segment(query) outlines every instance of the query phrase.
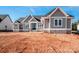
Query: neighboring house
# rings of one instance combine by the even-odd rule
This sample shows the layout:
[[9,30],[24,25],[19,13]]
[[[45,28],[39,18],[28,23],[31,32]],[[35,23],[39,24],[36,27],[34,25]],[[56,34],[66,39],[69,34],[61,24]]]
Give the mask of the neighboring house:
[[77,30],[79,33],[79,22],[77,25]]
[[9,15],[0,15],[0,31],[12,31],[13,29],[13,23]]
[[73,16],[68,14],[69,13],[64,12],[61,8],[56,8],[47,14],[43,16],[31,16],[31,15],[27,17],[20,18],[19,20],[15,21],[14,26],[14,31],[41,31],[55,33],[71,33],[72,27],[72,20]]

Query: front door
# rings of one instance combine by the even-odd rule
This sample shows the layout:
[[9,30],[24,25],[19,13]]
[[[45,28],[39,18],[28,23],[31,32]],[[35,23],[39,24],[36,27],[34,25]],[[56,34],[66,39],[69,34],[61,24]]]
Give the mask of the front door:
[[31,23],[31,31],[36,31],[36,23]]

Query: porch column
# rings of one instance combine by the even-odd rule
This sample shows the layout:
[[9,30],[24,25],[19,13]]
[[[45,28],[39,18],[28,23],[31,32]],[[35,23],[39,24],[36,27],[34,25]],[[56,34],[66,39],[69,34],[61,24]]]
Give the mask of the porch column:
[[44,33],[45,25],[45,20],[46,19],[42,18],[43,24],[43,31]]
[[49,29],[48,30],[50,34],[50,32],[51,22],[51,18],[49,18]]
[[67,30],[67,16],[66,19],[66,23],[65,27]]
[[38,21],[36,24],[36,31],[38,31]]
[[29,21],[29,31],[31,31],[31,23]]

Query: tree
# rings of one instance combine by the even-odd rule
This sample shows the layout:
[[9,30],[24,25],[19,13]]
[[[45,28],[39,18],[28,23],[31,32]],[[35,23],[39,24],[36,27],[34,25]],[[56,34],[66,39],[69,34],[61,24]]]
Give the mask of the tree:
[[77,22],[72,23],[72,30],[75,31],[77,30],[77,24],[79,23],[79,19]]
[[72,30],[75,31],[77,30],[77,23],[75,22],[76,23],[72,23]]

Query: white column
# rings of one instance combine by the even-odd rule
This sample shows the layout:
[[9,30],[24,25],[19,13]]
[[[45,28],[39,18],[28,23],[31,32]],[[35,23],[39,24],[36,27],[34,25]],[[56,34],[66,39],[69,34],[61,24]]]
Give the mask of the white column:
[[20,31],[20,27],[19,29],[20,26],[20,23],[18,23],[18,31]]
[[44,29],[45,25],[45,19],[43,17],[43,32],[45,28]]
[[29,21],[29,32],[31,29],[31,24],[30,26],[31,23]]
[[23,31],[25,31],[24,25],[26,24],[22,24],[23,28]]
[[[71,26],[70,24],[71,28],[71,32],[72,30],[72,17],[71,20]],[[72,32],[71,33],[72,35]]]
[[72,17],[71,20],[71,26],[70,24],[71,27],[71,31],[72,29]]
[[65,24],[66,22],[65,27],[67,30],[67,16],[66,18],[66,21]]
[[15,31],[15,27],[14,29],[15,24],[13,22],[13,27],[12,25],[13,31]]
[[36,32],[38,29],[38,22],[36,22]]
[[51,22],[51,18],[49,18],[49,34],[50,32]]

